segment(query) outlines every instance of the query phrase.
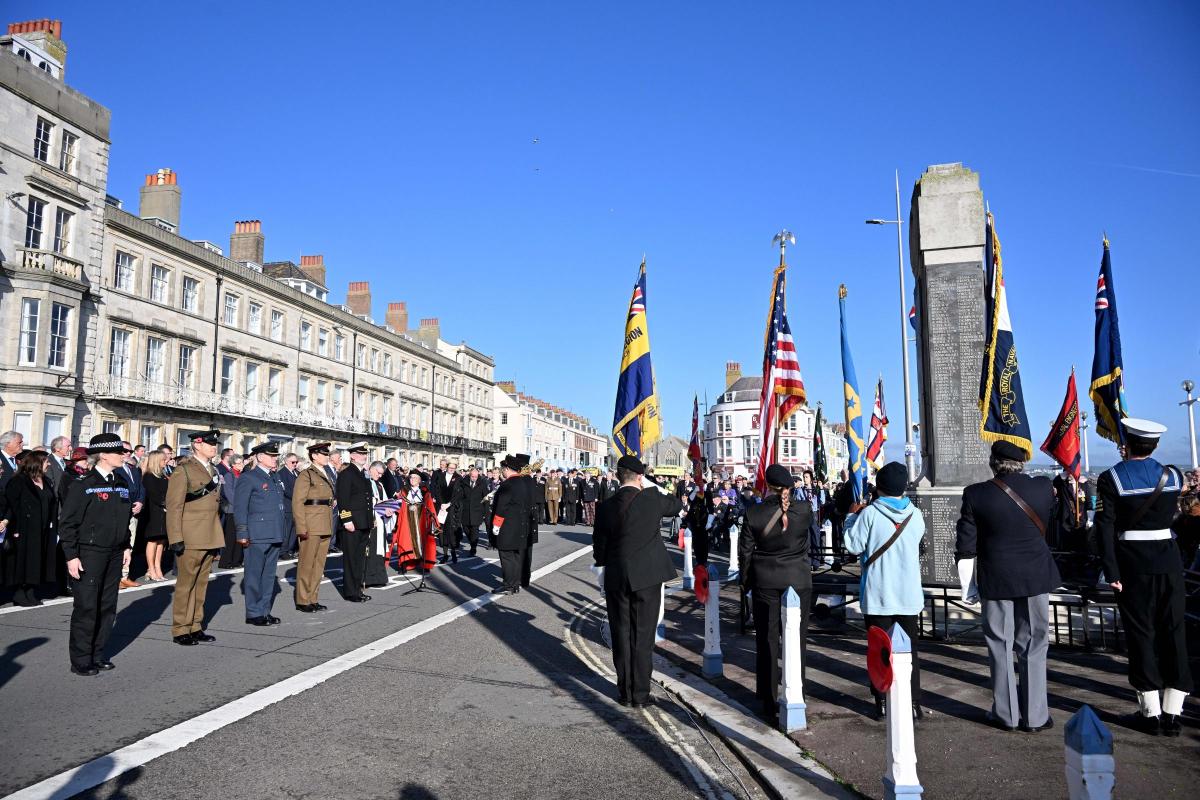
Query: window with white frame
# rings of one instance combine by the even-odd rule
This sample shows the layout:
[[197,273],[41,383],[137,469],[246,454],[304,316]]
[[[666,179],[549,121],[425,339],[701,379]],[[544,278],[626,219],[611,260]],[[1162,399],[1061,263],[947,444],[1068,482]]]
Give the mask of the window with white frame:
[[124,432],[125,422],[118,420],[105,420],[102,424],[102,433],[112,433],[124,438]]
[[399,376],[398,374],[398,380],[402,382],[408,382],[408,363],[405,359],[401,361]]
[[236,326],[238,322],[239,303],[240,299],[238,295],[226,292],[225,296],[223,320],[225,325],[230,326]]
[[247,361],[245,371],[245,389],[244,396],[251,399],[258,399],[259,390],[259,364]]
[[74,174],[77,159],[78,141],[79,137],[74,134],[64,130],[61,135],[59,158],[59,169],[69,174]]
[[391,400],[388,396],[383,399],[381,421],[386,422],[390,422],[391,410]]
[[276,310],[272,310],[271,315],[271,330],[270,335],[272,340],[279,342],[283,341],[284,316],[283,312]]
[[71,226],[74,214],[61,208],[56,209],[55,227],[53,247],[55,253],[62,255],[70,255]]
[[169,301],[169,269],[163,265],[151,264],[151,273],[150,299],[155,302],[166,303]]
[[52,368],[66,368],[67,364],[69,341],[69,330],[71,307],[65,304],[54,302],[52,306],[52,314],[50,324],[50,345],[47,365]]
[[309,378],[306,376],[300,376],[298,380],[298,386],[297,403],[299,408],[307,410],[309,406]]
[[356,352],[356,366],[364,369],[366,360],[366,353],[367,349],[364,344],[358,344]]
[[182,291],[182,307],[186,312],[196,313],[198,309],[199,281],[191,277],[186,276],[183,278]]
[[140,428],[139,437],[139,444],[149,450],[156,448],[161,442],[161,429],[159,425],[142,424]]
[[132,291],[134,281],[135,269],[134,255],[117,249],[115,253],[114,270],[114,287],[124,291]]
[[51,149],[51,138],[54,125],[46,119],[39,117],[36,124],[35,137],[33,145],[33,152],[34,158],[40,161],[48,163]]
[[322,328],[318,328],[318,354],[323,357],[328,357],[328,346],[329,330]]
[[36,360],[40,307],[40,300],[35,298],[23,298],[22,303],[22,308],[19,344],[19,363],[23,365],[34,365]]
[[31,249],[41,249],[43,240],[43,222],[46,202],[30,195],[27,201],[27,207],[25,241],[25,247]]
[[733,458],[733,439],[724,439],[717,441],[720,447],[722,460],[727,461],[731,461]]
[[371,356],[370,367],[371,371],[378,373],[380,366],[380,351],[375,348],[371,348]]
[[63,435],[65,416],[60,414],[46,413],[43,416],[43,430],[41,443],[48,448],[53,440]]
[[236,358],[229,356],[223,356],[221,360],[221,372],[220,391],[223,396],[228,397],[233,395],[235,388],[236,364]]
[[127,378],[129,373],[129,361],[131,334],[127,329],[113,328],[111,332],[110,346],[109,375],[114,378]]
[[268,379],[268,389],[267,400],[273,404],[279,404],[281,396],[282,370],[275,368],[269,368]]
[[365,401],[365,391],[360,389],[356,391],[355,416],[362,416],[365,411],[364,407]]
[[339,361],[345,361],[345,337],[340,334],[335,334],[335,358]]
[[21,434],[27,444],[31,443],[32,437],[32,412],[17,411],[13,415],[12,429]]
[[319,379],[316,383],[315,406],[316,412],[323,415],[326,411],[327,382]]
[[147,338],[147,352],[145,378],[149,383],[162,383],[165,374],[166,348],[167,343],[164,339],[152,336]]
[[421,373],[420,388],[428,388],[428,372],[427,368],[423,367],[421,369]]
[[262,304],[251,300],[248,304],[248,323],[247,328],[250,333],[257,335],[261,335],[262,331],[262,314],[263,308]]
[[393,361],[391,354],[384,353],[383,358],[383,374],[387,377],[391,377]]
[[300,342],[300,346],[303,350],[310,351],[312,350],[312,325],[307,322],[302,322],[301,325]]
[[189,388],[194,388],[194,370],[196,347],[189,345],[180,345],[179,350],[177,382],[180,387]]

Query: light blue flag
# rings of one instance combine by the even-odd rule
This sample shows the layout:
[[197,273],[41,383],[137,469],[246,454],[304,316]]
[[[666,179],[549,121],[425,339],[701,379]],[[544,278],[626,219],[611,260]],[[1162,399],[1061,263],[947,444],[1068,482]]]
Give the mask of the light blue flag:
[[845,411],[849,460],[849,478],[855,502],[861,501],[865,493],[866,470],[864,463],[863,410],[848,339],[845,302],[847,295],[847,290],[843,283],[839,288],[841,354],[844,383]]

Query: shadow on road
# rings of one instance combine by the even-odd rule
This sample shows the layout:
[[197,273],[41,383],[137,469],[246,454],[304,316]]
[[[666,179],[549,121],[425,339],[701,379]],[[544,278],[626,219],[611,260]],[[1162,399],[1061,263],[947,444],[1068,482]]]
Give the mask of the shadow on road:
[[23,665],[19,663],[18,658],[49,642],[49,638],[40,636],[24,639],[10,644],[0,656],[0,689],[23,670]]

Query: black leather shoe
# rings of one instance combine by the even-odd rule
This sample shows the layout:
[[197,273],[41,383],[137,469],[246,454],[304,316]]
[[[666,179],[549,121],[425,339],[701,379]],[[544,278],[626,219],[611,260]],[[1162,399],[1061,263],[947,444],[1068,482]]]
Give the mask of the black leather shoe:
[[74,665],[71,665],[70,669],[73,674],[81,676],[96,676],[99,672],[95,665],[89,665],[86,667],[81,668]]
[[331,545],[328,551],[329,554],[340,554],[341,550],[338,547]]
[[508,587],[502,587],[493,591],[493,595],[498,596],[506,596],[511,595],[516,593],[516,590]]
[[355,596],[346,596],[344,599],[348,602],[359,603],[366,602],[369,598],[364,595],[359,595]]
[[202,631],[191,634],[196,642],[201,642],[206,643],[215,641],[216,637],[203,631]]
[[327,610],[327,606],[322,604],[316,603],[309,607],[313,610],[317,612]]
[[1123,717],[1122,721],[1125,726],[1134,730],[1153,736],[1159,736],[1162,732],[1161,718],[1159,716],[1149,717],[1145,716],[1139,712],[1134,712]]
[[103,671],[110,671],[115,669],[115,664],[110,660],[104,659],[93,662],[93,666],[97,669]]
[[1179,737],[1181,734],[1181,725],[1179,720],[1179,716],[1170,714],[1162,714],[1160,727],[1162,735],[1166,737]]
[[177,644],[185,646],[192,646],[198,643],[191,633],[173,637],[173,641]]
[[244,621],[249,625],[260,626],[268,626],[270,623],[267,617],[255,617],[253,618],[248,618]]
[[912,707],[914,722],[919,722],[925,718],[925,709],[915,702]]
[[1013,726],[1009,726],[996,716],[989,711],[985,717],[985,723],[991,727],[1007,732],[1014,732],[1018,729]]
[[277,625],[281,623],[281,619],[280,618],[268,615],[265,619],[269,625]]
[[445,555],[443,555],[438,557],[436,563],[440,565],[446,563],[448,559]]
[[627,697],[623,696],[617,696],[616,701],[620,706],[625,707],[629,707],[630,703]]
[[476,556],[477,554],[477,546],[471,546],[469,552],[470,556]]
[[647,698],[649,699],[639,701],[637,700],[631,701],[630,706],[635,709],[640,709],[647,708],[655,704],[654,703],[652,698]]
[[305,613],[312,613],[318,610],[316,604],[310,604],[308,605],[296,605],[296,610]]
[[1035,727],[1031,727],[1023,723],[1019,726],[1021,731],[1027,733],[1035,733],[1054,728],[1054,722],[1052,718],[1048,716],[1046,723],[1040,726]]
[[451,552],[451,563],[456,564],[458,563],[458,553],[457,549]]

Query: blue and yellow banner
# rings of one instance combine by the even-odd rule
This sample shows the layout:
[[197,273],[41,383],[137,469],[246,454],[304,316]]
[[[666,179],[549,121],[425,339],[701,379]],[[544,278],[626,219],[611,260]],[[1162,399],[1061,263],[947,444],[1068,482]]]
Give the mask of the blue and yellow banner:
[[848,338],[845,303],[848,292],[844,284],[839,287],[839,299],[841,354],[844,383],[846,431],[849,459],[849,478],[855,502],[863,500],[865,492],[866,472],[864,461],[864,442],[862,412],[862,404]]
[[1095,308],[1095,346],[1090,388],[1090,395],[1095,405],[1096,430],[1099,435],[1119,444],[1124,444],[1125,434],[1120,420],[1128,416],[1123,383],[1123,364],[1116,302],[1108,239],[1103,240],[1103,256],[1097,286]]
[[642,458],[644,451],[660,439],[661,423],[650,350],[646,306],[646,265],[643,259],[633,291],[626,322],[623,351],[614,412],[613,440],[617,450],[622,454]]
[[986,339],[980,385],[979,404],[981,413],[980,436],[986,442],[1007,441],[1024,450],[1027,461],[1034,454],[1029,423],[1025,410],[1019,365],[1008,307],[1000,243],[995,233],[993,216],[989,211],[986,218],[985,243],[985,325]]

